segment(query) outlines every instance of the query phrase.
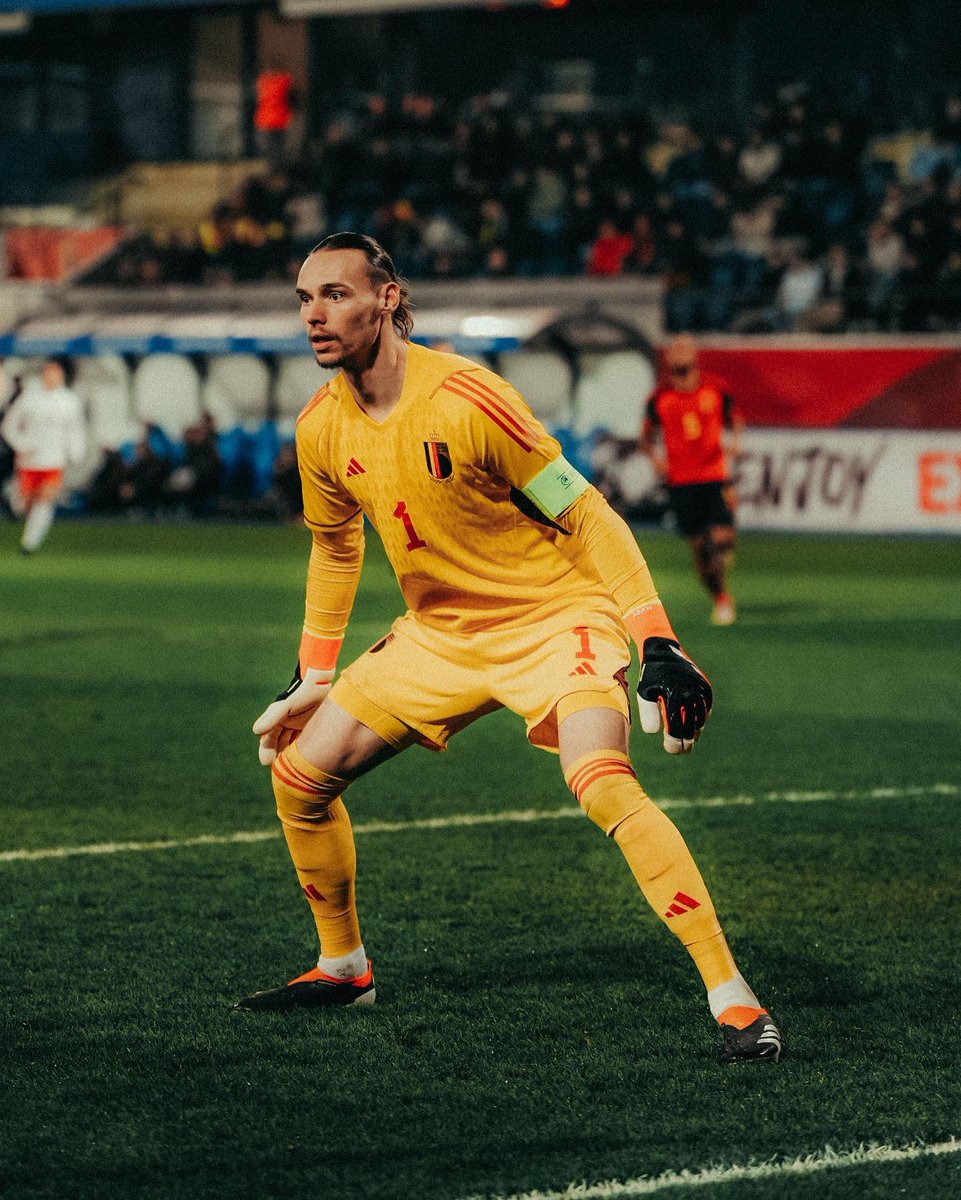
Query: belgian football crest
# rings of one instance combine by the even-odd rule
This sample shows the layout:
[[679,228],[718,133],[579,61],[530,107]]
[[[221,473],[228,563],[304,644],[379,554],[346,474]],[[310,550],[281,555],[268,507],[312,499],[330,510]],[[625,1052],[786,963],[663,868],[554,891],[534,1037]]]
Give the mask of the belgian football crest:
[[428,472],[435,480],[443,480],[449,478],[454,470],[447,443],[436,440],[429,440],[424,442]]

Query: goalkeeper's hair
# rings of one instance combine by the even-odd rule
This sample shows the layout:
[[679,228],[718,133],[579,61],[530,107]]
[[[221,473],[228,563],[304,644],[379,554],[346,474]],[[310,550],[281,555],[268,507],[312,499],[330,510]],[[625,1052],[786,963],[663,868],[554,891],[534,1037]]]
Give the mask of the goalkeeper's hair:
[[400,294],[399,304],[392,317],[394,328],[403,339],[408,340],[413,328],[413,317],[410,310],[410,290],[407,281],[399,275],[388,252],[373,237],[353,232],[339,232],[326,237],[312,249],[310,253],[338,250],[360,250],[367,260],[369,277],[376,286],[391,282],[398,286]]

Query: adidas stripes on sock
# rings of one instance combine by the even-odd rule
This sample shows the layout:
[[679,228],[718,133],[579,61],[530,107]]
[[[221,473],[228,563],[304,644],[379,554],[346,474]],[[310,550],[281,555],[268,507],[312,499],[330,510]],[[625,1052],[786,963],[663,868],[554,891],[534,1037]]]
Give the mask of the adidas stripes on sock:
[[316,924],[323,958],[330,960],[353,955],[362,944],[355,900],[356,854],[353,832],[348,812],[340,797],[348,781],[327,774],[305,759],[294,743],[278,756],[272,767],[272,779],[278,814],[301,886],[310,906]]
[[580,757],[569,768],[564,776],[587,815],[618,843],[648,903],[687,948],[709,991],[734,979],[738,971],[717,918],[711,898],[684,839],[671,820],[650,799],[639,784],[628,756],[617,750],[601,750]]

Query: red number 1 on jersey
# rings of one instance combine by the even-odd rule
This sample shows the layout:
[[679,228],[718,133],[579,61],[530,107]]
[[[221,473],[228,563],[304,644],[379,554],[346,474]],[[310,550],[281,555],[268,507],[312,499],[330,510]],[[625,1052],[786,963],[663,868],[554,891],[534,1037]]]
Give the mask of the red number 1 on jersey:
[[409,539],[406,548],[409,552],[421,548],[426,547],[427,543],[418,536],[404,501],[399,501],[393,513],[394,517],[400,519],[403,523]]

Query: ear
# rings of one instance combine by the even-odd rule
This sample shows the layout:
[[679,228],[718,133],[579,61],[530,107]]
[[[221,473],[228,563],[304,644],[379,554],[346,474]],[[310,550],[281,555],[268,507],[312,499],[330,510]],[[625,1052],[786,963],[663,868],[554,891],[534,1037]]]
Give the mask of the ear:
[[384,286],[382,302],[384,316],[392,316],[397,309],[400,303],[400,288],[398,284],[392,281],[388,281]]

